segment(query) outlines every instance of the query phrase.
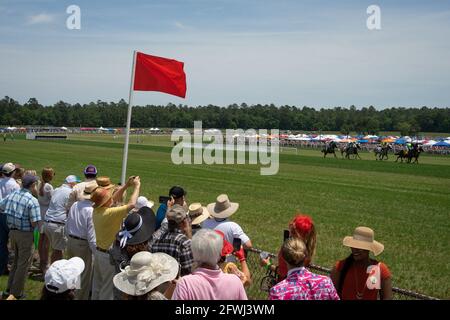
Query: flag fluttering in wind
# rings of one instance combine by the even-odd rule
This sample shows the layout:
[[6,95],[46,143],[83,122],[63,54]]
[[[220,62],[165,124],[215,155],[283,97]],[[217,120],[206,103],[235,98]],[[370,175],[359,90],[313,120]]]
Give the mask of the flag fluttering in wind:
[[127,118],[127,124],[125,141],[122,168],[121,183],[125,184],[128,153],[129,137],[130,132],[133,95],[133,91],[157,91],[185,98],[186,94],[186,76],[183,69],[184,63],[176,60],[145,54],[134,50],[133,57],[132,73],[129,96],[129,104]]
[[185,63],[175,60],[144,54],[137,51],[135,67],[134,88],[135,91],[157,91],[166,93],[185,98],[186,92],[186,76],[183,69]]

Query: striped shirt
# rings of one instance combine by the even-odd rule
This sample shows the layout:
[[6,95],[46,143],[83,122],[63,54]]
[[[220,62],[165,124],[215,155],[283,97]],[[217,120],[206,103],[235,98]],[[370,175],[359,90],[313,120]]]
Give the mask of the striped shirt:
[[23,188],[10,194],[5,198],[0,201],[0,209],[7,217],[7,224],[10,229],[17,229],[21,231],[33,231],[34,228],[32,227],[31,222],[37,222],[41,220],[40,209],[38,201],[31,193],[28,189]]
[[187,238],[187,236],[183,234],[181,230],[175,228],[174,232],[167,231],[162,234],[160,238],[154,240],[150,245],[150,252],[154,253],[158,252],[162,252],[167,254],[171,256],[176,259],[179,263],[181,267],[181,276],[183,276],[191,273],[193,264],[193,256],[191,248],[191,240]]

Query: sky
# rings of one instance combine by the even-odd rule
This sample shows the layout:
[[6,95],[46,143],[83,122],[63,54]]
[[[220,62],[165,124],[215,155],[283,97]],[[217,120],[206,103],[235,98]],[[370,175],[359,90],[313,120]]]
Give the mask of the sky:
[[[360,107],[372,105],[379,109],[390,107],[450,107],[450,1],[431,0],[427,1],[372,1],[228,0],[89,1],[73,0],[0,0],[0,95],[12,97],[22,103],[33,97],[46,106],[61,100],[71,103],[88,103],[92,101],[117,101],[122,98],[128,101],[133,50],[183,61],[187,78],[187,94],[185,99],[157,92],[134,92],[134,104],[139,105],[176,103],[192,106],[213,104],[223,106],[235,103],[289,105],[323,108],[354,105]],[[69,5],[79,5],[81,13],[81,30],[69,30],[65,24],[70,14],[65,12]],[[369,30],[365,24],[368,18],[367,7],[374,4],[381,9],[381,30]]]

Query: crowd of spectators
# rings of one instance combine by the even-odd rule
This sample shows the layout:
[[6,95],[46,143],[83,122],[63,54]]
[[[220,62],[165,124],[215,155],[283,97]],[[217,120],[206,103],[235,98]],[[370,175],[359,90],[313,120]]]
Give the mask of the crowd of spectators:
[[[198,202],[188,203],[187,192],[180,186],[172,186],[167,197],[163,196],[156,214],[153,210],[155,204],[140,193],[140,176],[130,176],[124,185],[114,185],[108,176],[99,176],[95,165],[87,165],[83,172],[85,180],[81,181],[75,174],[68,175],[61,186],[54,188],[51,183],[56,173],[51,167],[42,168],[40,176],[33,170],[26,170],[12,163],[4,163],[0,169],[0,274],[8,274],[8,283],[2,294],[2,299],[22,299],[26,297],[24,287],[33,258],[35,234],[39,234],[38,263],[44,279],[41,299],[46,300],[218,300],[247,300],[246,288],[252,283],[252,275],[246,260],[247,253],[253,246],[252,241],[240,225],[230,219],[239,209],[239,203],[232,202],[227,194],[218,195],[215,201],[205,206]],[[391,274],[386,265],[369,257],[369,251],[378,256],[385,247],[374,239],[374,231],[366,227],[356,227],[353,236],[344,237],[343,244],[353,250],[349,257],[336,263],[330,277],[314,274],[308,270],[316,249],[316,228],[311,216],[299,214],[288,225],[289,229],[275,262],[266,256],[261,256],[261,266],[274,272],[277,276],[267,298],[274,300],[392,299]],[[12,264],[8,268],[8,256],[13,255]]]

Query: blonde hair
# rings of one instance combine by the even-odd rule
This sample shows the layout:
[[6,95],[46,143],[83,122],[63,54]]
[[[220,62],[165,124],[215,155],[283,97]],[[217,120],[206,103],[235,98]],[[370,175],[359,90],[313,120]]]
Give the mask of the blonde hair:
[[305,243],[301,239],[292,237],[285,241],[282,247],[281,252],[282,256],[287,263],[292,266],[296,267],[303,266],[305,258],[307,257],[307,251]]

